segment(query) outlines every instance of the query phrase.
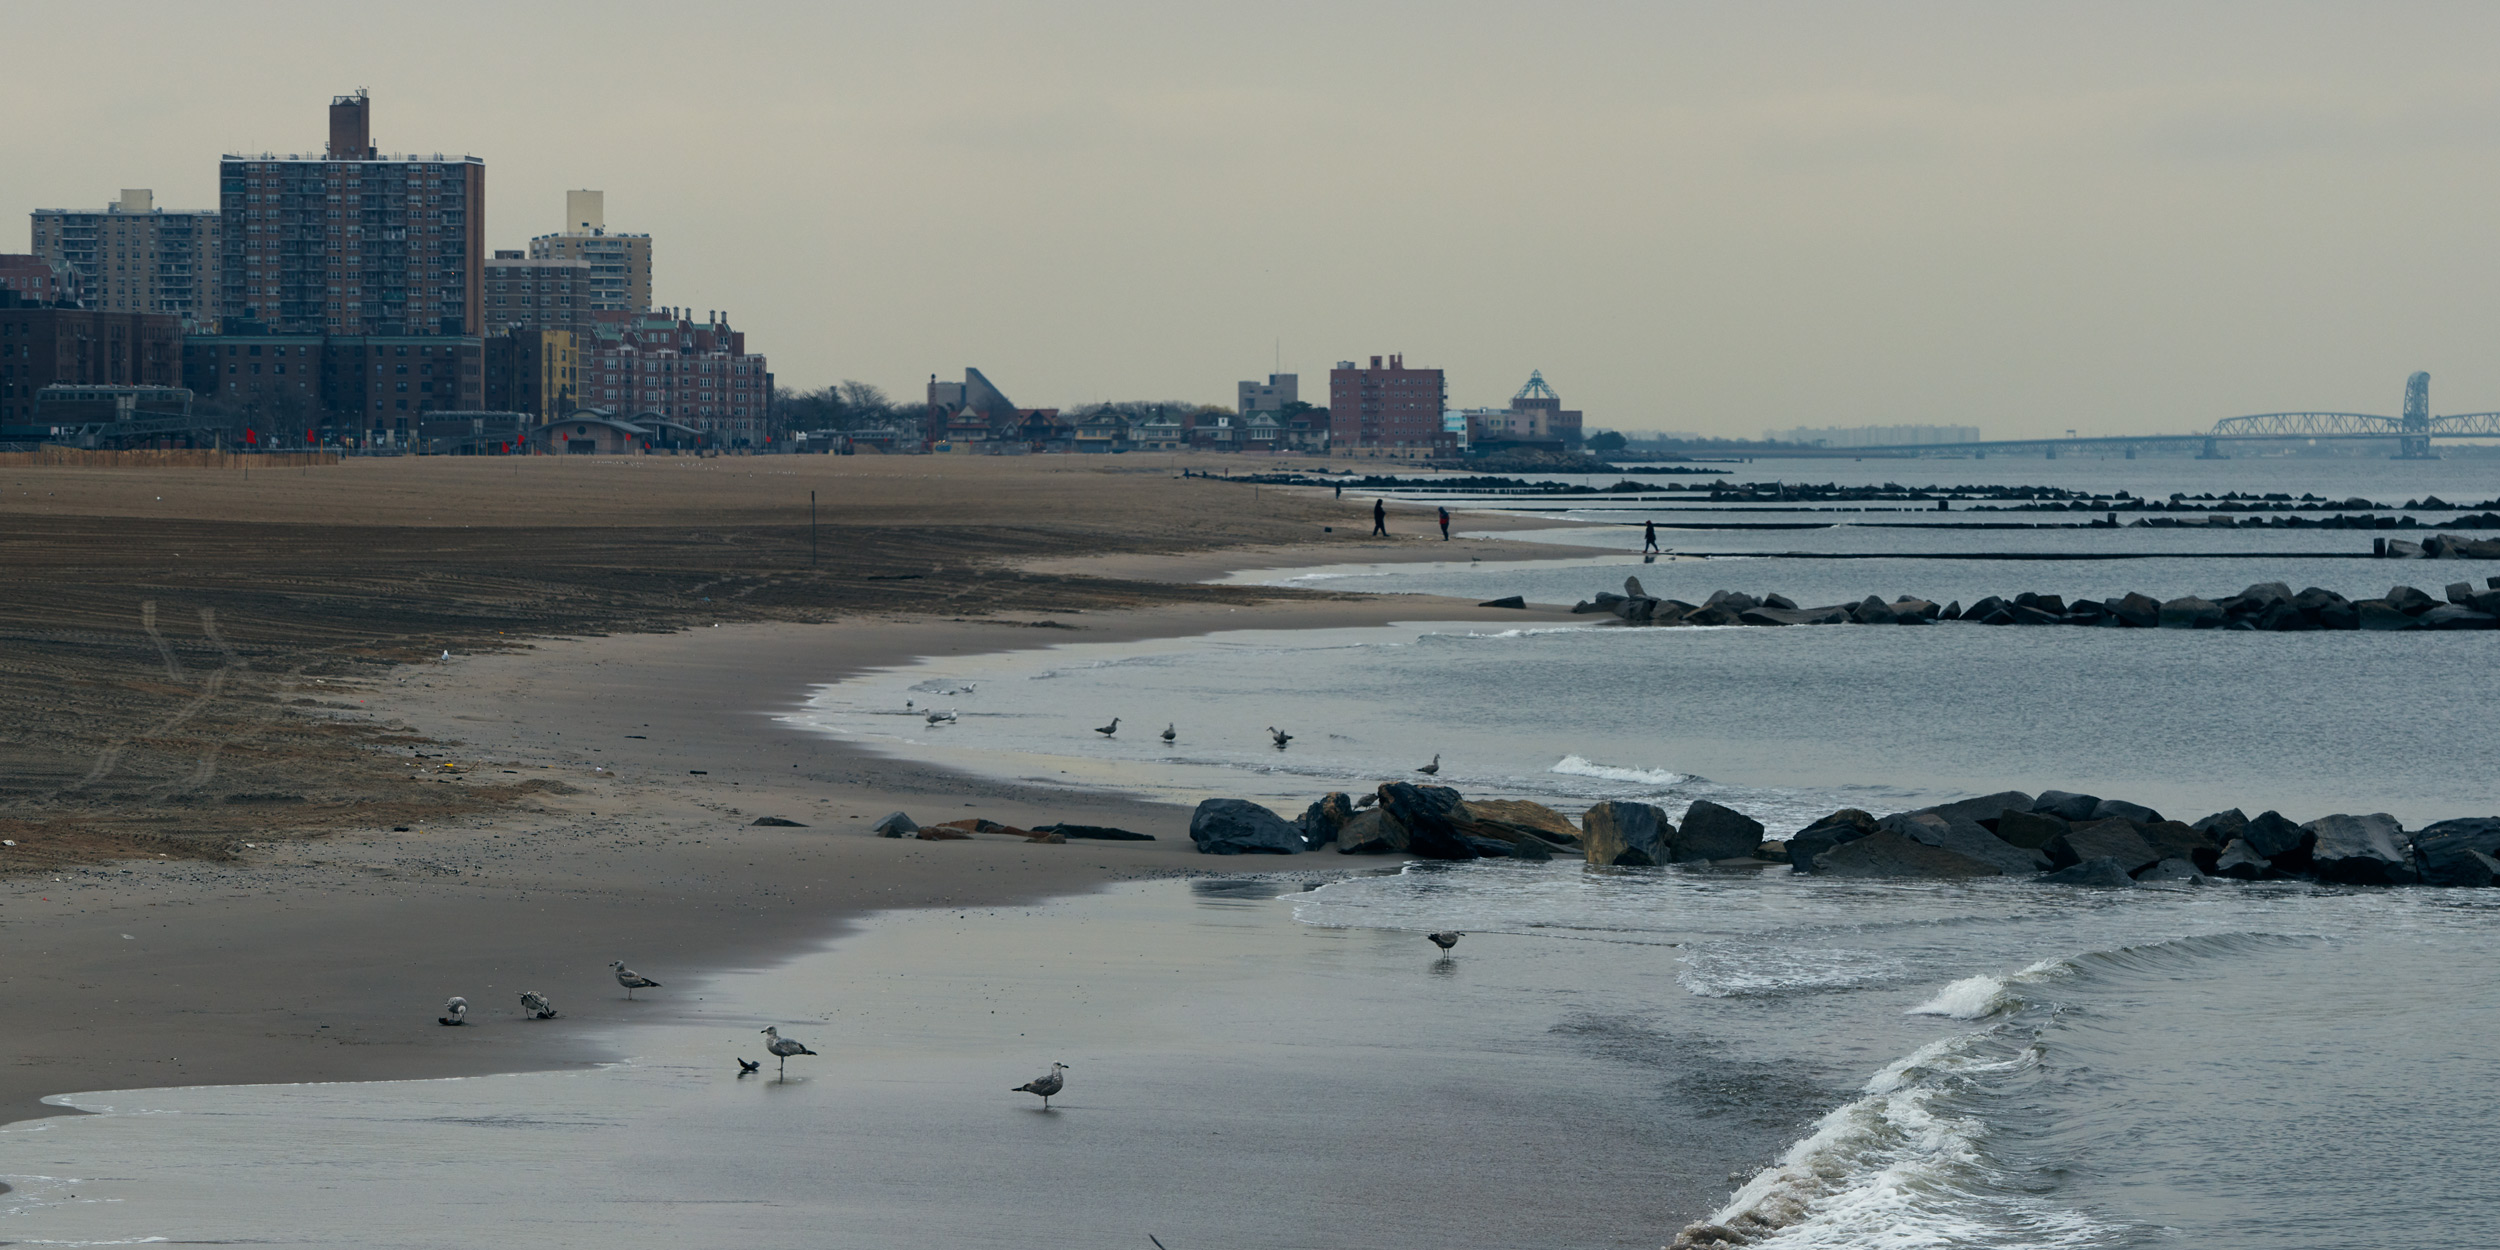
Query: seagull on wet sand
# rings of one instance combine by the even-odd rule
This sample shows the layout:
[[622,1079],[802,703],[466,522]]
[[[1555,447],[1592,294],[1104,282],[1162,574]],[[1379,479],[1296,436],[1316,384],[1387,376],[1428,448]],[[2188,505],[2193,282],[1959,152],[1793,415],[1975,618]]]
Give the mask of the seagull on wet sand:
[[1107,737],[1116,735],[1120,718],[1115,716],[1108,726],[1095,727],[1094,731]]
[[1440,768],[1440,758],[1437,752],[1429,764],[1417,768],[1413,771],[1429,776],[1437,775]]
[[1062,1091],[1065,1083],[1063,1075],[1069,1065],[1053,1062],[1052,1071],[1024,1085],[1015,1088],[1010,1092],[1025,1092],[1039,1095],[1043,1100],[1042,1110],[1049,1111],[1049,1099]]
[[1176,729],[1173,723],[1167,723],[1167,728],[1159,735],[1165,743],[1170,744],[1176,740]]
[[742,1058],[738,1058],[739,1071],[738,1076],[742,1077],[760,1072],[760,1061],[752,1061]]
[[554,1018],[558,1013],[548,998],[537,990],[519,992],[519,1000],[531,1018],[543,1020]]
[[633,991],[640,988],[658,988],[662,985],[628,968],[620,961],[612,961],[611,966],[620,985],[627,988],[629,1000],[633,998]]
[[1277,729],[1270,725],[1267,729],[1276,748],[1280,750],[1285,749],[1288,743],[1292,740],[1293,736]]
[[925,714],[924,719],[927,724],[932,726],[942,723],[953,723],[956,719],[956,713],[950,710],[945,711],[931,710]]
[[447,1014],[438,1018],[438,1023],[447,1026],[457,1026],[465,1024],[465,1015],[468,1009],[468,1003],[465,997],[454,996],[447,1001],[444,1010]]
[[800,1055],[812,1056],[817,1054],[796,1040],[779,1037],[777,1026],[770,1026],[760,1031],[770,1039],[767,1044],[767,1050],[781,1060],[780,1069],[782,1075],[786,1077],[786,1061],[788,1057]]
[[1454,931],[1430,933],[1427,938],[1444,952],[1453,948],[1460,938],[1464,936],[1462,932]]

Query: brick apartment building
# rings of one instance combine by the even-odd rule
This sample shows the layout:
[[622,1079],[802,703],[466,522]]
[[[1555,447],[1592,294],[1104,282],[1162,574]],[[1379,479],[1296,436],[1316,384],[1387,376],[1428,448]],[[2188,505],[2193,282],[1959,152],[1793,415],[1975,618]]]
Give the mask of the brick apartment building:
[[12,294],[0,294],[0,424],[24,424],[36,417],[35,400],[44,386],[59,384],[94,386],[181,386],[182,323],[178,317],[163,314],[117,313],[71,308],[30,306]]
[[1330,374],[1330,452],[1339,456],[1421,458],[1455,456],[1458,436],[1445,428],[1446,386],[1442,369],[1407,369],[1400,355],[1390,355],[1384,367],[1382,356],[1371,356],[1369,368],[1359,368],[1354,361],[1340,361]]
[[320,156],[227,155],[220,167],[222,230],[219,306],[222,329],[241,333],[291,335],[476,336],[484,323],[482,300],[484,171],[482,159],[468,156],[382,156],[371,142],[369,100],[360,92],[331,101],[329,144]]
[[61,298],[61,285],[53,267],[41,257],[33,254],[0,254],[0,292],[6,292],[22,303],[35,304],[52,304]]
[[772,378],[764,355],[747,353],[743,333],[732,329],[725,313],[711,312],[705,322],[696,323],[673,308],[646,313],[597,312],[589,337],[578,344],[575,369],[580,382],[576,406],[602,408],[629,422],[649,413],[706,433],[723,447],[762,446],[766,441]]
[[177,316],[194,329],[211,329],[217,315],[223,218],[218,210],[170,211],[155,207],[150,189],[123,189],[121,198],[99,211],[40,209],[32,213],[33,253],[51,265],[60,283],[60,296],[88,309],[121,313],[162,313]]
[[260,421],[275,429],[328,429],[331,436],[385,445],[410,441],[426,411],[482,409],[485,391],[483,342],[475,337],[435,335],[351,336],[245,334],[195,338],[181,345],[181,383],[203,400],[247,422]]
[[593,307],[590,262],[578,259],[528,259],[516,250],[498,250],[484,266],[484,301],[487,332],[496,334],[530,330],[551,330],[586,336]]
[[596,190],[567,191],[567,221],[561,233],[532,238],[528,254],[532,259],[581,261],[589,265],[590,308],[599,311],[639,313],[650,309],[653,296],[652,239],[648,234],[624,234],[607,231],[604,220],[604,192]]

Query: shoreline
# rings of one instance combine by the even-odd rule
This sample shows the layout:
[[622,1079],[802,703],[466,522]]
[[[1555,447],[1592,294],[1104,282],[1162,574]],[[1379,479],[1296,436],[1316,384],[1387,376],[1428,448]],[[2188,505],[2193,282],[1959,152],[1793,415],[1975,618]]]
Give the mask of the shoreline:
[[[776,723],[824,683],[934,655],[1011,652],[1071,641],[1113,642],[1241,629],[1368,625],[1413,618],[1509,620],[1546,615],[1421,596],[1332,597],[1050,612],[1045,619],[908,616],[734,623],[668,633],[542,638],[519,648],[328,684],[338,721],[389,732],[407,745],[408,786],[502,786],[520,798],[394,831],[385,814],[371,830],[256,843],[228,863],[147,856],[0,880],[0,913],[39,957],[0,977],[18,1005],[17,1061],[0,1080],[0,1121],[74,1113],[40,1099],[75,1090],[442,1077],[584,1066],[619,1058],[588,1035],[661,1012],[626,1013],[605,964],[617,958],[668,985],[666,998],[697,994],[711,971],[772,965],[824,947],[869,914],[901,908],[995,905],[1089,892],[1117,880],[1246,871],[1193,854],[1184,808],[1096,792],[997,782],[901,760]],[[1002,837],[940,843],[869,838],[866,825],[897,808],[925,823],[977,815],[1025,826],[1055,820],[1138,828],[1157,842],[1036,845]],[[565,1015],[529,1030],[445,1029],[432,1023],[444,998],[461,993],[488,1019],[525,988],[548,993]],[[1572,558],[1575,549],[1502,545],[1508,557]],[[753,826],[764,815],[807,827]]]

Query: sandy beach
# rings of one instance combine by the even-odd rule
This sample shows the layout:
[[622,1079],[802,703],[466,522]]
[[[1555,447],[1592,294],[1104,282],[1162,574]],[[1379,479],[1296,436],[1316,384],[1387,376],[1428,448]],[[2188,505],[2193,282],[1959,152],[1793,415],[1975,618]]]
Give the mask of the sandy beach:
[[[1198,587],[1233,554],[1252,566],[1450,556],[1512,545],[1313,535],[1369,505],[1269,487],[1239,525],[1211,523],[1204,493],[1244,489],[1147,464],[1103,470],[1067,459],[791,458],[668,463],[372,461],[290,474],[83,470],[8,475],[10,597],[0,668],[14,690],[0,903],[12,1059],[0,1081],[8,1118],[48,1112],[36,1099],[68,1089],[434,1076],[596,1063],[616,1056],[586,1039],[618,1020],[612,958],[681,989],[814,947],[869,910],[1042,898],[1136,877],[1238,868],[1190,853],[1185,811],[1106,796],[981,782],[864,753],[775,723],[817,683],[907,658],[1211,631],[1534,615],[1470,605]],[[1061,820],[1147,831],[1154,843],[884,840],[860,830],[898,808],[925,822],[980,816],[1022,826]],[[500,1002],[524,988],[547,992],[565,1011],[549,1028],[477,1035],[429,1023],[447,993]],[[785,496],[822,491],[819,565],[804,566],[806,532],[755,501],[759,480]],[[955,500],[931,526],[903,519],[933,495]],[[328,513],[360,517],[343,528],[282,519]],[[1089,571],[1036,571],[1081,556]]]

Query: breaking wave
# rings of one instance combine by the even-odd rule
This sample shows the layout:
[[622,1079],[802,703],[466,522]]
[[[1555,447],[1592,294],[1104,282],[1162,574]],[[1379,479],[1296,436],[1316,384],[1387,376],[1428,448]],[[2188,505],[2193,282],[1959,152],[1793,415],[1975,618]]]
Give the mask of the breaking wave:
[[1549,773],[1660,787],[1671,787],[1696,780],[1693,776],[1664,769],[1636,769],[1600,764],[1575,754],[1566,756],[1548,769]]

